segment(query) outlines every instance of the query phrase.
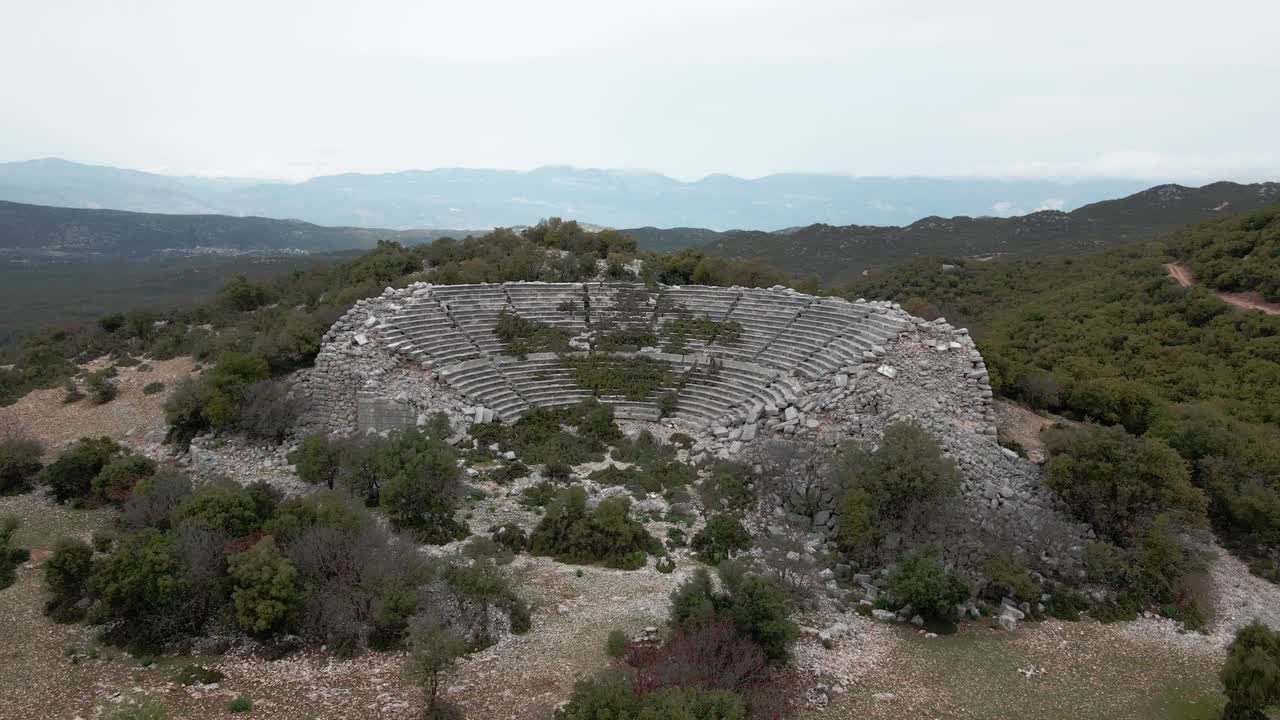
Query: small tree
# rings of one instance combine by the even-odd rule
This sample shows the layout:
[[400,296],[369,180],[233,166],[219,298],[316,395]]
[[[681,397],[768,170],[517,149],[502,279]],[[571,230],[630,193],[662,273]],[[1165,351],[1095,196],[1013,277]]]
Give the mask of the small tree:
[[44,564],[45,584],[50,596],[45,605],[45,613],[58,622],[69,622],[79,619],[82,613],[77,606],[84,597],[92,571],[93,548],[81,540],[63,537],[57,541],[51,554]]
[[272,537],[266,536],[249,550],[228,558],[228,572],[235,586],[231,596],[235,607],[237,621],[241,628],[253,634],[261,634],[285,629],[290,626],[303,601],[297,571],[289,560],[281,555]]
[[43,467],[41,459],[44,449],[43,445],[37,441],[21,435],[12,435],[0,440],[0,496],[25,492],[31,489],[32,482]]
[[716,565],[751,547],[751,535],[737,518],[727,513],[721,513],[712,516],[707,522],[706,526],[692,537],[691,547],[699,556],[702,561],[712,565]]
[[332,441],[325,435],[308,435],[289,456],[289,461],[295,465],[297,474],[301,480],[313,485],[323,484],[331,490],[333,489],[341,467],[341,454],[339,444]]
[[1266,708],[1280,701],[1280,635],[1259,622],[1255,621],[1238,632],[1229,649],[1229,655],[1221,672],[1221,678],[1228,701],[1222,715],[1223,720],[1266,720]]
[[440,685],[466,649],[466,644],[460,636],[442,624],[435,615],[426,614],[418,616],[411,624],[409,636],[410,659],[409,670],[422,689],[426,700],[425,717],[430,720],[460,715],[455,709],[439,698]]
[[460,476],[454,452],[444,441],[428,437],[416,431],[404,431],[393,437],[387,452],[378,459],[381,475],[386,478],[380,492],[380,501],[396,528],[410,530],[426,543],[445,543],[465,535],[465,527],[453,518]]
[[937,548],[927,548],[909,554],[902,560],[890,579],[890,590],[893,597],[900,603],[909,605],[925,617],[941,620],[954,619],[955,605],[969,598],[970,588],[963,578],[956,573],[945,569],[940,562]]
[[93,403],[99,405],[104,404],[114,399],[119,391],[109,375],[104,371],[98,371],[89,374],[87,380],[90,398]]

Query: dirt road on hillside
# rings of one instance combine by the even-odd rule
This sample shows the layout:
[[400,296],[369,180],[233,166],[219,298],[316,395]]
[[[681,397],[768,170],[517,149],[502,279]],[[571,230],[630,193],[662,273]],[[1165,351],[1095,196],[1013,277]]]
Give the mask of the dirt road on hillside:
[[[1280,314],[1280,303],[1271,303],[1264,301],[1258,292],[1234,293],[1215,291],[1214,294],[1226,303],[1243,309],[1258,310],[1268,314]],[[1168,263],[1165,267],[1170,276],[1182,287],[1190,287],[1196,284],[1194,276],[1189,267],[1179,263]]]

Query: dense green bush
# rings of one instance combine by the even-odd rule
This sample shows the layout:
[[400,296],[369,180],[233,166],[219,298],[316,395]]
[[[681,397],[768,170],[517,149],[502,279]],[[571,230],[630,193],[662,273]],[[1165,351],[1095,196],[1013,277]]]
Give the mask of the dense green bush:
[[45,449],[40,442],[17,434],[0,439],[0,496],[25,492],[31,489],[33,483],[43,466],[41,458]]
[[660,389],[670,387],[675,380],[669,363],[651,357],[639,355],[630,357],[595,354],[584,356],[562,356],[560,363],[573,372],[577,384],[597,395],[621,395],[632,401],[645,400]]
[[84,614],[77,606],[85,596],[92,569],[93,549],[81,540],[61,537],[55,544],[52,552],[43,565],[46,589],[49,595],[43,611],[57,622],[68,622],[77,620]]
[[716,592],[710,575],[705,568],[699,568],[694,575],[672,594],[670,623],[675,629],[688,628],[715,621],[731,621],[741,635],[758,644],[766,657],[775,662],[784,662],[790,657],[790,645],[798,634],[798,627],[790,620],[786,593],[775,580],[757,575],[721,572],[724,591]]
[[955,606],[969,598],[972,591],[967,582],[958,574],[943,567],[937,548],[929,548],[906,554],[890,577],[889,592],[899,605],[909,605],[917,612],[928,619],[947,621],[955,618]]
[[92,493],[96,498],[120,506],[128,499],[137,483],[155,474],[157,467],[155,462],[144,456],[126,451],[112,458],[94,477],[91,482]]
[[1223,720],[1262,720],[1267,717],[1267,708],[1280,702],[1280,635],[1257,620],[1240,630],[1229,647],[1229,653],[1220,675],[1228,702],[1222,713]]
[[83,438],[63,453],[51,464],[43,470],[40,476],[40,482],[48,487],[54,498],[59,502],[83,499],[91,493],[93,480],[120,450],[120,446],[106,436],[97,438]]
[[231,599],[234,605],[238,625],[247,632],[258,635],[291,629],[303,602],[297,570],[280,552],[271,536],[266,536],[247,551],[231,555],[228,559],[228,573],[232,581]]
[[96,371],[88,374],[87,379],[90,400],[97,405],[104,404],[114,399],[118,394],[118,389],[112,379],[115,375],[106,371]]
[[[522,462],[529,463],[561,463],[569,466],[601,460],[607,444],[618,441],[622,435],[615,422],[611,405],[589,398],[576,406],[554,409],[536,409],[524,415],[512,426],[498,424],[472,425],[469,432],[482,447],[497,443],[502,451],[515,451]],[[566,426],[574,428],[572,432],[564,429]]]
[[598,564],[621,569],[637,569],[645,564],[647,554],[662,554],[661,544],[646,531],[644,526],[628,517],[630,503],[627,499],[614,497],[603,500],[593,509],[588,509],[585,489],[576,485],[558,493],[530,537],[530,553],[534,555],[549,555],[561,562],[577,564]]
[[993,603],[999,603],[1003,598],[1008,597],[1023,601],[1035,603],[1039,601],[1042,594],[1040,586],[1032,578],[1025,565],[1008,550],[998,549],[989,556],[982,566],[982,572],[989,582],[982,590],[983,597]]
[[96,564],[90,583],[90,597],[98,601],[96,621],[118,621],[117,631],[125,640],[144,647],[153,646],[166,639],[185,634],[196,634],[205,617],[196,599],[201,589],[187,571],[182,550],[176,535],[150,530],[145,530],[124,537],[114,551]]
[[288,459],[295,467],[299,479],[311,485],[323,485],[333,490],[341,467],[341,443],[333,441],[327,435],[309,435],[300,442],[297,448],[289,454]]
[[253,498],[247,489],[231,480],[205,483],[181,501],[176,511],[175,517],[177,523],[208,532],[220,533],[233,538],[247,537],[260,528],[263,520]]
[[880,444],[874,450],[863,444],[848,444],[842,447],[835,460],[833,474],[842,491],[838,504],[837,540],[844,551],[855,558],[865,558],[876,551],[882,535],[897,528],[909,514],[917,512],[931,500],[956,493],[959,486],[959,475],[953,461],[945,457],[937,443],[925,430],[911,422],[896,422],[886,428]]
[[234,430],[241,419],[241,413],[248,389],[256,383],[269,379],[271,370],[268,362],[262,356],[238,352],[226,352],[220,356],[216,365],[197,379],[186,379],[177,386],[165,403],[166,419],[170,426],[170,439],[181,444],[186,444],[199,433],[209,430]]
[[379,475],[385,479],[379,493],[380,503],[396,528],[412,531],[422,541],[433,543],[445,543],[465,536],[466,527],[453,518],[461,474],[454,451],[444,441],[427,436],[415,430],[395,432],[376,460],[380,468]]
[[518,357],[523,357],[530,353],[549,352],[563,353],[570,350],[569,341],[572,335],[568,330],[544,322],[526,319],[504,309],[498,315],[493,332],[503,343],[508,354]]
[[698,483],[697,492],[706,512],[737,512],[751,509],[756,504],[756,497],[752,487],[753,478],[750,467],[743,464],[724,461],[718,461],[711,466],[709,476]]
[[751,535],[736,517],[727,513],[712,515],[707,521],[706,526],[695,534],[691,542],[690,546],[703,562],[714,565],[726,560],[751,547]]
[[1047,466],[1046,484],[1060,496],[1080,519],[1090,524],[1102,537],[1114,542],[1124,542],[1133,531],[1139,520],[1168,512],[1193,524],[1203,518],[1207,504],[1204,494],[1192,485],[1189,471],[1184,460],[1163,441],[1135,437],[1118,428],[1093,428],[1072,432],[1061,446],[1050,448],[1053,455]]

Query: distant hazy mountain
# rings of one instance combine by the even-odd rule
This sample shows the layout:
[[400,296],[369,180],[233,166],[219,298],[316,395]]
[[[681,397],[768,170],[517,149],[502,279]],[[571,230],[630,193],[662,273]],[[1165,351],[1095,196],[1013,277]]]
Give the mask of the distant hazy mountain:
[[803,275],[815,274],[827,281],[850,277],[860,272],[919,256],[971,257],[998,254],[1044,255],[1055,254],[1078,254],[1151,237],[1185,225],[1257,209],[1280,201],[1280,183],[1242,184],[1220,182],[1196,188],[1164,184],[1118,199],[1094,203],[1069,212],[1043,211],[1012,218],[927,217],[902,227],[818,224],[771,233],[748,231],[720,233],[683,227],[665,231],[650,227],[627,231],[643,246],[657,248],[678,246],[690,239],[709,238],[701,247],[712,254],[739,257],[757,257],[774,266]]
[[247,253],[276,254],[283,252],[319,253],[372,247],[380,238],[409,243],[430,241],[451,231],[427,230],[398,231],[363,228],[323,227],[300,221],[218,215],[174,215],[40,206],[0,201],[0,258],[25,262],[58,260],[147,258],[162,254],[230,255]]
[[180,178],[49,159],[0,164],[0,199],[34,204],[169,213],[214,213],[300,219],[317,224],[357,227],[490,229],[495,226],[525,225],[553,215],[613,227],[693,227],[773,230],[815,223],[897,225],[930,215],[1009,215],[1047,207],[1065,210],[1139,190],[1148,183],[1131,180],[1093,180],[1083,181],[899,178],[855,178],[841,175],[783,174],[748,180],[718,174],[688,183],[650,172],[546,167],[527,172],[471,169],[417,170],[385,174],[348,174],[320,177],[300,183],[266,183],[242,180]]

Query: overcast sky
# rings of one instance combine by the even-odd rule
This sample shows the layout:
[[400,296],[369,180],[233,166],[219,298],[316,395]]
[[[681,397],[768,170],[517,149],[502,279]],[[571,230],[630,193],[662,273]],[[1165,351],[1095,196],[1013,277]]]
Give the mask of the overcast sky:
[[547,164],[650,169],[690,180],[714,172],[753,177],[787,170],[875,175],[1118,176],[1166,180],[1280,178],[1280,54],[1277,50],[1280,4],[1274,0],[1078,0],[1068,3],[932,0],[612,1],[523,0],[375,1],[0,0],[0,162],[49,156],[171,173],[297,178],[343,171],[375,172],[452,166],[526,169]]

